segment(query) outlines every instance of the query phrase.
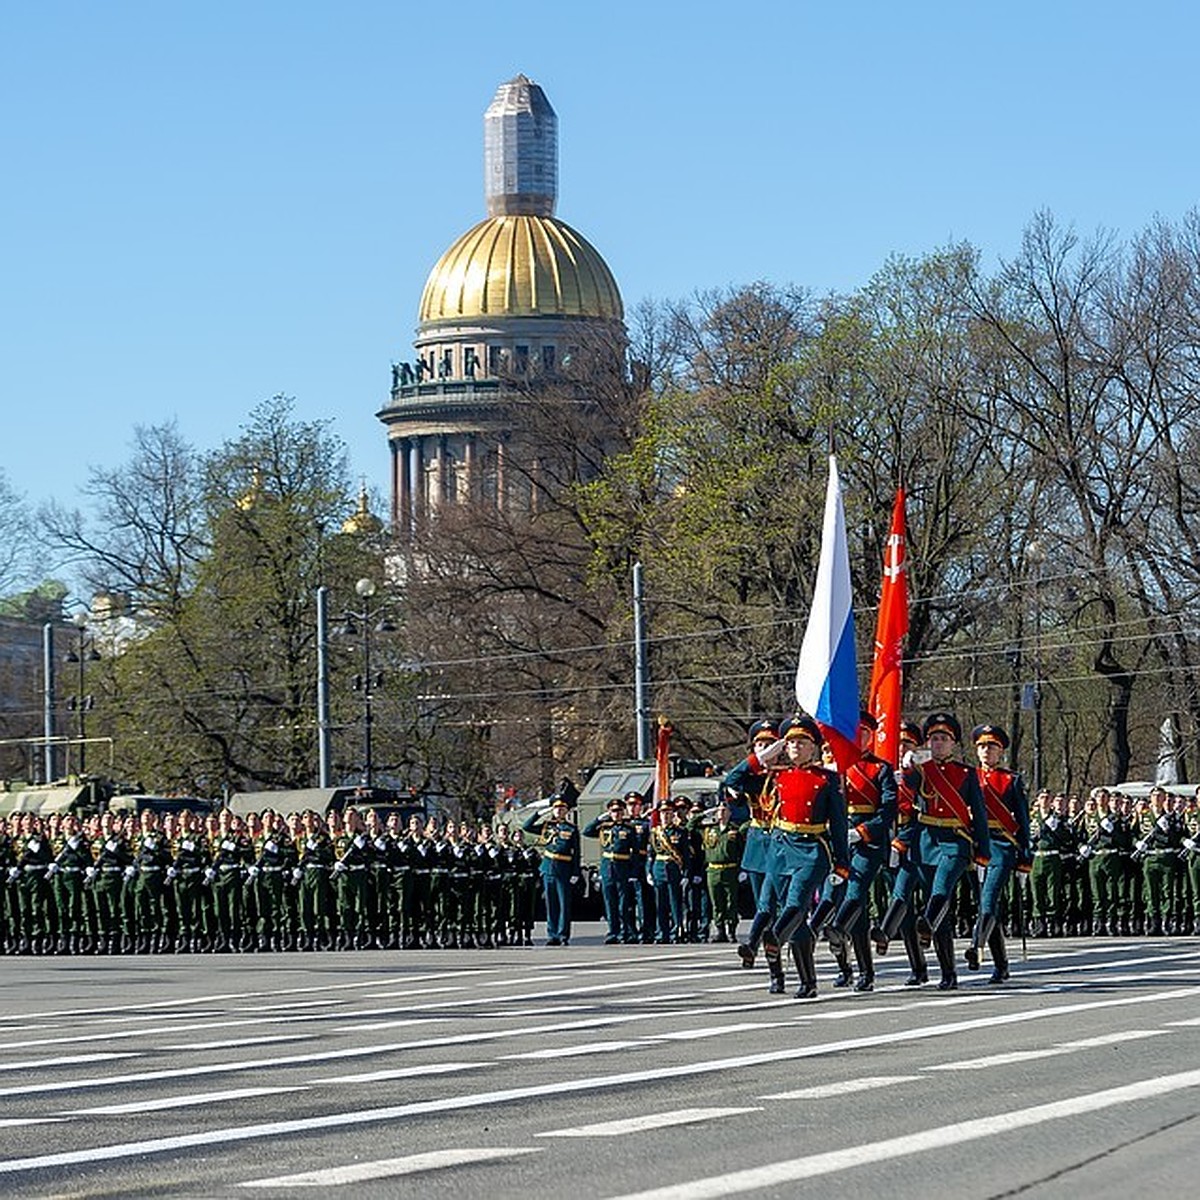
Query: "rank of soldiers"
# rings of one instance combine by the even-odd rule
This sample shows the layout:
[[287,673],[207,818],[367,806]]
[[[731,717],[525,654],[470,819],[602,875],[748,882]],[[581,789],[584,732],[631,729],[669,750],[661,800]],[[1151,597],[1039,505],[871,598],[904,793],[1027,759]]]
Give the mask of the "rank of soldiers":
[[570,944],[572,900],[581,882],[580,836],[597,839],[608,943],[737,942],[740,899],[754,908],[748,935],[736,948],[745,967],[765,954],[772,991],[783,991],[787,947],[805,998],[816,993],[813,947],[826,941],[838,967],[835,986],[872,990],[875,958],[901,939],[916,987],[930,979],[924,951],[934,949],[942,989],[958,986],[954,936],[970,939],[961,961],[973,971],[988,957],[995,983],[1010,976],[1006,937],[1176,935],[1200,933],[1200,812],[1196,795],[1180,797],[1158,787],[1138,801],[1101,787],[1084,798],[1042,791],[1030,803],[1019,775],[1001,765],[1009,740],[999,725],[979,725],[966,740],[953,713],[902,725],[899,770],[872,755],[874,720],[864,712],[860,732],[863,759],[842,776],[823,759],[819,728],[806,717],[752,726],[749,754],[726,775],[725,800],[710,810],[670,800],[653,806],[636,791],[615,800],[581,831],[563,802],[518,828],[390,817],[385,824],[376,812],[280,814],[105,814],[82,821],[73,815],[17,813],[0,822],[0,952],[87,954],[395,948],[530,946],[540,912],[545,911],[547,945]]
[[412,817],[404,829],[395,816],[385,825],[374,811],[299,815],[286,819],[270,811],[243,819],[227,810],[202,818],[187,811],[162,817],[147,809],[137,817],[109,812],[83,822],[74,816],[14,814],[0,826],[0,947],[5,953],[174,953],[383,948],[532,946],[538,890],[539,852],[518,831]]

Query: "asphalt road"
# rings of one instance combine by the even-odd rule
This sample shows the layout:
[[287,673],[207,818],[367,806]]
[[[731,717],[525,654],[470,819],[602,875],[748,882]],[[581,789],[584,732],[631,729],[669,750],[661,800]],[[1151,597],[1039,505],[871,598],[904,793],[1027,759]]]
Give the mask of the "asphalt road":
[[0,1193],[25,1196],[292,1196],[299,1188],[366,1197],[655,1197],[855,1195],[983,1197],[1179,1196],[1196,1194],[1200,1165],[1200,941],[1099,939],[1031,943],[1028,963],[1015,952],[1012,983],[996,988],[964,971],[958,993],[904,989],[904,956],[886,957],[874,995],[835,993],[828,956],[821,956],[822,996],[811,1003],[768,996],[764,972],[741,970],[729,946],[603,947],[596,926],[585,926],[565,948],[96,959],[3,959],[3,1045],[0,1049]]

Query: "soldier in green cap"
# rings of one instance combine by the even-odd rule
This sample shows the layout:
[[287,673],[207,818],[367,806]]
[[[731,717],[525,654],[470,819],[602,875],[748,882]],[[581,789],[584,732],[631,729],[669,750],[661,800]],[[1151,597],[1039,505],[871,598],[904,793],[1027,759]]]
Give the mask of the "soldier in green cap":
[[62,825],[60,846],[50,869],[53,876],[59,917],[59,953],[86,953],[90,948],[90,937],[85,917],[84,896],[87,868],[94,866],[90,845],[83,834],[77,816],[67,813]]

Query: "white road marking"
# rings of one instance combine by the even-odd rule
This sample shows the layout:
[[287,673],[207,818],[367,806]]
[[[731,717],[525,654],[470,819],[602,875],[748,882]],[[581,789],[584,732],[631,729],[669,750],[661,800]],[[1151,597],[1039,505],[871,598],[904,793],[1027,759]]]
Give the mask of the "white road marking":
[[763,1100],[813,1100],[822,1099],[876,1089],[918,1080],[924,1077],[917,1075],[904,1075],[902,1076],[875,1076],[863,1077],[832,1083],[818,1085],[762,1096]]
[[193,1093],[181,1096],[156,1098],[151,1100],[78,1109],[62,1115],[71,1117],[101,1115],[123,1115],[154,1112],[164,1110],[205,1105],[243,1099],[307,1090],[305,1086],[284,1087],[257,1087],[207,1093]]
[[191,1042],[173,1045],[153,1046],[154,1050],[192,1052],[236,1048],[251,1045],[262,1045],[273,1043],[295,1042],[301,1040],[310,1040],[321,1035],[315,1032],[293,1034],[262,1036],[203,1043]]
[[72,1065],[78,1065],[138,1057],[142,1056],[138,1052],[99,1052],[97,1053],[30,1060],[0,1064],[0,1072],[22,1070],[39,1070],[49,1067]]
[[619,1136],[682,1125],[694,1124],[735,1115],[763,1111],[760,1106],[724,1108],[694,1108],[654,1114],[644,1114],[634,1117],[569,1128],[540,1132],[536,1136],[544,1138],[554,1137],[558,1138]]
[[465,1063],[444,1063],[402,1068],[318,1079],[311,1081],[313,1086],[328,1084],[361,1083],[383,1081],[400,1078],[404,1079],[422,1076],[449,1074],[492,1066],[491,1062],[467,1062]]
[[41,1117],[39,1118],[12,1118],[0,1119],[0,1128],[11,1128],[49,1123],[62,1123],[67,1118],[55,1117]]
[[673,1030],[655,1034],[655,1040],[697,1040],[720,1035],[757,1029],[779,1028],[791,1022],[745,1022],[733,1024],[690,1029]]
[[[801,1047],[611,1075],[562,1080],[547,1084],[491,1092],[473,1093],[374,1109],[348,1111],[246,1126],[235,1126],[137,1142],[110,1144],[57,1153],[0,1161],[0,1174],[13,1174],[36,1170],[167,1153],[192,1148],[345,1127],[397,1121],[407,1117],[486,1107],[530,1098],[605,1090],[670,1079],[680,1079],[834,1054],[875,1046],[894,1046],[1011,1023],[1064,1017],[1074,1014],[1127,1006],[1192,999],[1200,994],[1200,986],[1068,1004],[1034,1011],[1019,1011]],[[1185,1077],[1200,1083],[1200,1070]],[[161,1073],[178,1078],[179,1071]],[[262,1060],[268,1065],[279,1060]]]
[[1200,1017],[1171,1022],[1167,1023],[1172,1027],[1191,1027],[1200,1026]]
[[635,1040],[618,1040],[607,1042],[595,1042],[561,1048],[541,1050],[518,1054],[500,1056],[505,1060],[547,1060],[589,1055],[636,1048],[642,1049],[660,1043],[655,1039],[639,1039]]
[[1099,1092],[918,1132],[907,1132],[898,1137],[684,1183],[622,1196],[617,1200],[702,1200],[769,1188],[851,1169],[860,1165],[887,1161],[1018,1130],[1200,1086],[1200,1069],[1156,1078]]
[[1134,1029],[1091,1038],[1059,1043],[1047,1048],[1012,1051],[978,1058],[933,1065],[921,1068],[926,1071],[984,1070],[989,1068],[1060,1056],[1082,1050],[1101,1047],[1160,1035],[1168,1032],[1163,1029]]
[[247,1181],[238,1186],[245,1188],[331,1187],[412,1174],[457,1166],[480,1163],[540,1152],[540,1148],[507,1148],[481,1149],[464,1148],[460,1149],[433,1151],[399,1158],[314,1171],[300,1174]]

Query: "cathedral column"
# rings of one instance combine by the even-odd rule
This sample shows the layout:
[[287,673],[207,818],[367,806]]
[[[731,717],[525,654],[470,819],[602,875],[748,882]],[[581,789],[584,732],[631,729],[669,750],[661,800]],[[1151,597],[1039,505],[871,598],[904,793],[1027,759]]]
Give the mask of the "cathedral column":
[[473,505],[477,503],[481,494],[480,482],[478,478],[478,466],[476,450],[476,436],[468,435],[465,441],[464,454],[464,467],[466,475],[466,486],[465,491],[468,502]]
[[421,446],[421,439],[417,437],[409,440],[407,478],[407,491],[410,499],[408,536],[412,537],[423,514],[423,507],[421,490],[423,481]]

